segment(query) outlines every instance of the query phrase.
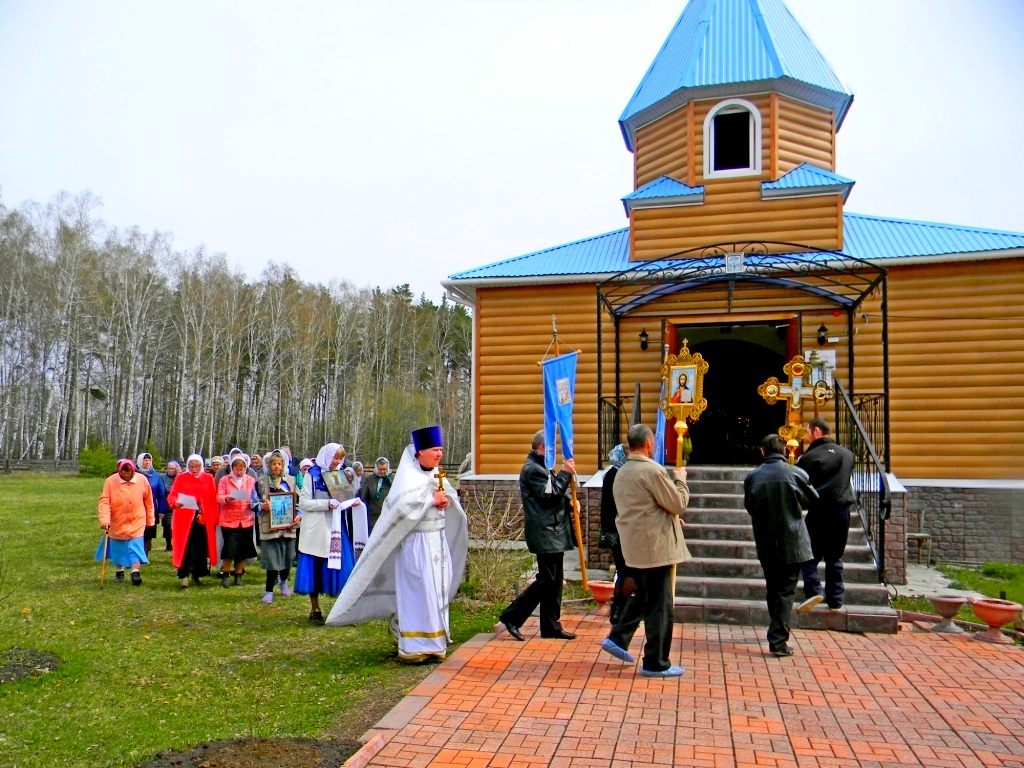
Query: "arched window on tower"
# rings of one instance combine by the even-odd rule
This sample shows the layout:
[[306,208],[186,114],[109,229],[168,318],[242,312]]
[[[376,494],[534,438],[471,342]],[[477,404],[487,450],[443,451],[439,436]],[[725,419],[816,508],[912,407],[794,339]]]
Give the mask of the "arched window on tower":
[[704,177],[708,178],[759,175],[761,171],[761,118],[758,109],[750,102],[740,99],[731,99],[716,105],[709,113],[704,123]]

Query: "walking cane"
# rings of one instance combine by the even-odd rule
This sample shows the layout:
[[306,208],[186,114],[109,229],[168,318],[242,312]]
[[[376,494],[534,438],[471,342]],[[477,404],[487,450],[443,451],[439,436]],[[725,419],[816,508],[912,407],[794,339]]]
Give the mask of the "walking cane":
[[106,565],[109,541],[109,533],[105,531],[104,535],[103,550],[103,558],[101,562],[100,587],[104,587]]

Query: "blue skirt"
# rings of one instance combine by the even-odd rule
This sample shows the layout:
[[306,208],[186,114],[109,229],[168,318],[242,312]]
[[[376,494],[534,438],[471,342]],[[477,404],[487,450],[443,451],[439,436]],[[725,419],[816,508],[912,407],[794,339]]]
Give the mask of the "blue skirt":
[[299,594],[323,594],[334,598],[341,592],[351,570],[343,568],[337,570],[328,568],[328,559],[314,556],[299,552],[293,590]]
[[[116,566],[130,567],[136,562],[143,564],[150,564],[145,552],[144,537],[139,537],[126,540],[120,540],[108,537],[107,556]],[[101,538],[95,556],[95,560],[99,561],[103,560],[104,544],[103,538]]]

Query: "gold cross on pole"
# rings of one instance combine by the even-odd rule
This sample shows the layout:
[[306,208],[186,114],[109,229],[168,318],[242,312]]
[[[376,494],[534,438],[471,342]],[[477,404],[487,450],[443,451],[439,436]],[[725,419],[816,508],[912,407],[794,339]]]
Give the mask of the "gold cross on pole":
[[814,385],[806,386],[804,383],[810,371],[809,367],[802,356],[798,355],[788,362],[783,369],[788,378],[788,382],[781,382],[774,376],[758,387],[758,392],[770,406],[781,400],[786,400],[788,409],[792,411],[801,411],[803,396],[814,398],[816,394]]

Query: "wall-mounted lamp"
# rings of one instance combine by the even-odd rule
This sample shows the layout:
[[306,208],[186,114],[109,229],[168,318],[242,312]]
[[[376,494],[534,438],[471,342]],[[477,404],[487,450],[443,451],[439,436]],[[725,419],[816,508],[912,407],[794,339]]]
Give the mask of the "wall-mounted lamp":
[[817,337],[817,341],[820,346],[824,346],[828,340],[828,328],[823,324],[818,328]]
[[644,351],[648,349],[648,342],[649,336],[644,327],[639,335],[640,341],[640,348]]

